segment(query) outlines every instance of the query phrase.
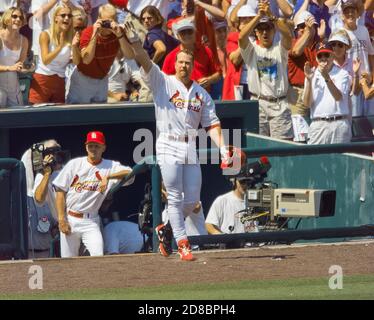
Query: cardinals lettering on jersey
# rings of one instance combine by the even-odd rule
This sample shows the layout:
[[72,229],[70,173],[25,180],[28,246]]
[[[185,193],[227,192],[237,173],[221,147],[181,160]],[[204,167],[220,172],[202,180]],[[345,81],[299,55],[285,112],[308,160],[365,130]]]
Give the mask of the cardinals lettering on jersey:
[[197,92],[196,91],[195,98],[191,99],[191,100],[188,105],[188,110],[194,111],[199,113],[203,105],[203,101]]
[[86,191],[91,191],[93,192],[98,191],[99,193],[99,188],[100,182],[102,179],[98,170],[97,172],[96,170],[95,175],[98,180],[90,181],[85,181],[81,182],[79,181],[79,177],[80,176],[76,175],[75,176],[72,183],[70,187],[74,189],[78,193],[80,193],[85,190]]
[[188,104],[187,109],[196,112],[200,112],[203,105],[203,101],[202,99],[196,91],[196,93],[194,98],[190,100],[184,100],[181,96],[180,98],[180,93],[178,89],[172,96],[169,100],[169,101],[173,103],[175,107],[179,109],[183,109],[185,106],[186,101]]

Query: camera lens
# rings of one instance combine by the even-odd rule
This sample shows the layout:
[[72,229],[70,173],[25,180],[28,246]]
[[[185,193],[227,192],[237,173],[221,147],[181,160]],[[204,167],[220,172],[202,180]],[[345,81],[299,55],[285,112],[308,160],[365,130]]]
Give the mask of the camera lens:
[[109,20],[105,20],[101,22],[103,23],[100,25],[104,28],[111,28],[111,21]]

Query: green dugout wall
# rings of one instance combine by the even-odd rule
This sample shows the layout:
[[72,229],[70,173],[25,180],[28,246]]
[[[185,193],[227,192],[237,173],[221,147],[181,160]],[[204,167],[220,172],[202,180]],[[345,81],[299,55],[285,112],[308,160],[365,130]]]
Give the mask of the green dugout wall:
[[[330,189],[336,190],[336,208],[334,217],[316,218],[304,218],[300,224],[298,229],[308,229],[334,227],[357,226],[374,223],[374,158],[367,156],[343,153],[345,154],[330,154],[308,155],[277,157],[269,157],[272,167],[268,174],[268,180],[278,183],[280,188],[297,188]],[[260,148],[285,146],[290,145],[298,145],[291,142],[285,142],[261,136],[255,134],[247,133],[247,147]],[[291,222],[292,227],[296,221]]]

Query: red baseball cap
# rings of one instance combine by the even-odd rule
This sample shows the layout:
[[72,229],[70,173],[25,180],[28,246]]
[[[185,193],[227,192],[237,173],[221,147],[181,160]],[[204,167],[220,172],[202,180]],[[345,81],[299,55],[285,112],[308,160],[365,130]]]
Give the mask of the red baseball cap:
[[105,137],[103,133],[99,131],[92,131],[87,134],[87,138],[85,144],[92,143],[96,143],[104,145],[106,144],[105,139]]
[[333,53],[333,51],[331,45],[331,44],[323,42],[322,42],[317,45],[317,56],[320,53],[324,52],[327,53],[331,53],[329,54]]
[[126,9],[127,8],[128,0],[109,0],[108,2],[113,5],[117,7]]

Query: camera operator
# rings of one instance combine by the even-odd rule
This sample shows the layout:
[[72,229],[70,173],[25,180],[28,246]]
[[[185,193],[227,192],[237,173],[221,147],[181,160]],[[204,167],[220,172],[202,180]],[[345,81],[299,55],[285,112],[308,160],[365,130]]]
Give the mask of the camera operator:
[[[27,205],[29,221],[29,247],[31,258],[42,258],[49,257],[50,243],[58,231],[57,226],[57,211],[54,203],[55,199],[55,193],[52,184],[53,180],[57,176],[63,165],[64,160],[60,154],[61,147],[56,140],[52,139],[38,143],[26,151],[21,160],[25,164],[27,187]],[[39,172],[35,166],[42,168]],[[40,160],[36,159],[37,155]],[[34,181],[34,173],[36,174]]]
[[206,228],[209,234],[235,233],[254,232],[259,231],[253,221],[245,224],[241,223],[239,211],[244,210],[246,206],[244,198],[247,191],[247,182],[245,177],[238,178],[230,178],[233,188],[233,190],[217,197],[212,204],[205,221]]
[[128,43],[121,27],[118,25],[116,15],[116,8],[109,4],[99,7],[99,17],[93,26],[89,26],[82,32],[80,40],[81,56],[81,61],[73,72],[70,78],[70,84],[67,96],[67,103],[77,104],[80,103],[93,103],[91,102],[103,103],[107,101],[108,87],[108,73],[117,55],[119,50],[121,50],[125,58],[132,59],[134,55]]

